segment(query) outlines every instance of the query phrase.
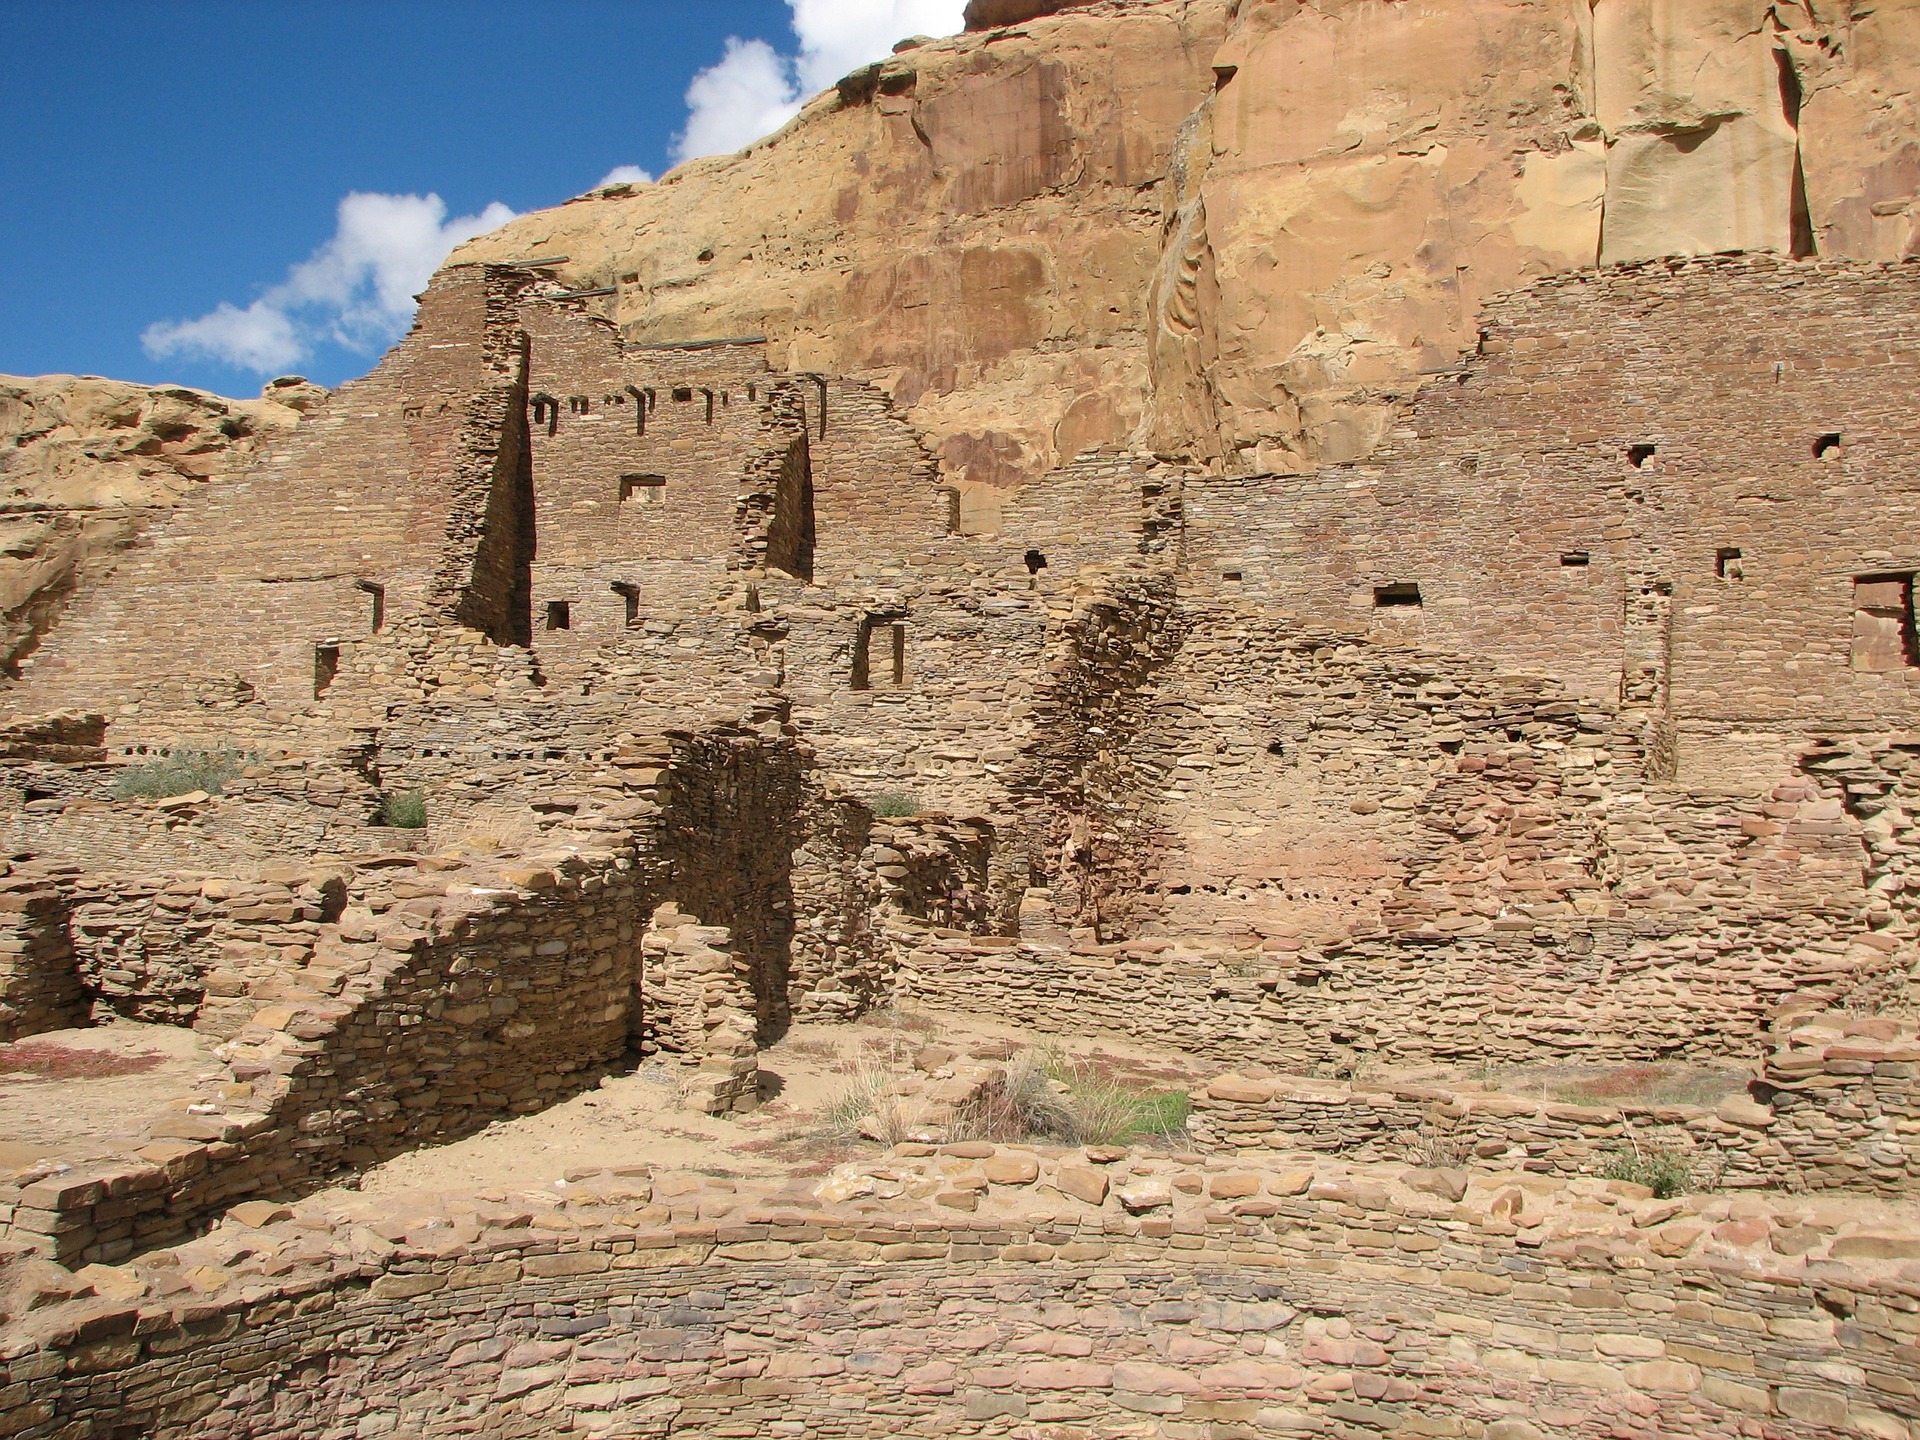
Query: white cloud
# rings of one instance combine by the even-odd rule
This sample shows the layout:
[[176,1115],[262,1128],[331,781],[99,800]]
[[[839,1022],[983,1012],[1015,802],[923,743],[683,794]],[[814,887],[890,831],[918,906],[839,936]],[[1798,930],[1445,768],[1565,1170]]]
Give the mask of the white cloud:
[[397,340],[412,319],[415,293],[425,287],[436,267],[457,244],[513,219],[514,211],[495,201],[478,214],[449,218],[439,195],[390,195],[354,192],[339,202],[335,235],[244,310],[227,303],[196,319],[153,324],[142,334],[143,347],[154,357],[188,356],[209,358],[261,373],[280,373],[310,357],[316,344],[328,341],[359,353],[371,353]]
[[895,42],[913,34],[950,35],[962,29],[965,0],[787,0],[798,45],[796,54],[784,56],[763,40],[728,37],[722,60],[696,75],[687,92],[688,122],[673,144],[675,162],[736,150],[778,128],[796,115],[806,99],[860,66],[885,57]]
[[617,165],[591,188],[598,189],[617,184],[647,184],[653,182],[655,176],[638,166],[630,165]]

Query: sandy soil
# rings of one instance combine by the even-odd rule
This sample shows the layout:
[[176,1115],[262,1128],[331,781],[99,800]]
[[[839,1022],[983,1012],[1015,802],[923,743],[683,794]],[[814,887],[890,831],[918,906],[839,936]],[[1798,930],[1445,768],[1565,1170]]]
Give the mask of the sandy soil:
[[396,1157],[359,1177],[362,1192],[392,1193],[551,1184],[569,1174],[638,1164],[733,1176],[819,1173],[876,1145],[856,1139],[837,1139],[823,1133],[823,1112],[849,1089],[851,1071],[864,1062],[908,1073],[920,1048],[934,1043],[970,1055],[1001,1058],[1036,1044],[1086,1057],[1096,1057],[1148,1085],[1186,1089],[1223,1068],[1191,1057],[1108,1038],[1044,1037],[969,1015],[912,1013],[851,1025],[799,1025],[761,1055],[765,1104],[741,1117],[709,1117],[678,1106],[678,1067],[658,1060],[603,1080],[599,1088],[535,1115],[503,1120],[464,1140]]
[[[0,1069],[0,1159],[22,1165],[49,1153],[75,1154],[86,1148],[112,1150],[127,1142],[145,1144],[145,1126],[169,1099],[192,1091],[194,1080],[214,1067],[197,1032],[173,1026],[121,1022],[97,1027],[47,1032],[0,1048],[0,1065],[27,1065],[26,1070]],[[90,1069],[128,1069],[132,1074],[76,1074]]]

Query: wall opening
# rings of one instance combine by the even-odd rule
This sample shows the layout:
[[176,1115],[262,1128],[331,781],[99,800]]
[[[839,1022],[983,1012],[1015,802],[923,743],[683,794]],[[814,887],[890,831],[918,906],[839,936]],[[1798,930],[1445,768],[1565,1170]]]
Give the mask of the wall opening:
[[1572,568],[1584,568],[1590,566],[1591,560],[1590,552],[1584,551],[1568,551],[1561,554],[1560,563],[1563,567]]
[[1420,587],[1415,583],[1401,582],[1374,587],[1374,605],[1379,608],[1408,607],[1421,607],[1423,603]]
[[[877,658],[880,663],[880,670],[892,687],[903,687],[906,682],[906,624],[900,616],[886,614],[864,616],[860,624],[852,657],[850,688],[859,691],[872,690]],[[875,656],[876,638],[886,647],[879,656]]]
[[1816,459],[1825,459],[1841,449],[1844,437],[1838,432],[1829,432],[1816,438],[1813,444],[1813,454]]
[[341,657],[341,647],[335,643],[314,646],[313,694],[316,699],[324,696],[337,676]]
[[1651,443],[1640,443],[1629,446],[1626,453],[1629,463],[1636,469],[1643,468],[1648,461],[1654,457],[1657,452],[1657,446]]
[[1736,547],[1721,547],[1716,551],[1715,564],[1716,577],[1723,580],[1738,580],[1743,578],[1742,550]]
[[[479,513],[462,522],[462,533],[476,535],[470,571],[456,579],[451,574],[434,581],[434,597],[457,586],[456,619],[485,635],[495,645],[530,646],[533,634],[532,563],[536,548],[536,502],[526,407],[510,406],[487,482],[487,490]],[[523,343],[518,359],[523,384],[527,354]],[[552,401],[551,415],[557,417],[558,401]]]
[[671,392],[671,398],[674,402],[685,403],[691,402],[693,395],[692,387],[675,387]]
[[385,610],[385,587],[365,580],[355,582],[357,588],[369,597],[370,605],[370,631],[377,634],[384,628]]
[[1856,577],[1853,584],[1852,668],[1862,671],[1885,672],[1920,667],[1920,636],[1916,635],[1914,607],[1914,573],[1905,571]]
[[1041,570],[1047,568],[1047,560],[1044,554],[1036,549],[1029,549],[1025,552],[1024,561],[1025,565],[1030,575],[1036,575]]
[[571,601],[556,600],[546,603],[546,628],[550,631],[571,629]]
[[774,484],[773,509],[766,531],[765,564],[802,580],[813,579],[815,546],[814,490],[811,474],[810,450],[805,433],[796,436],[782,458]]
[[638,588],[631,583],[621,582],[612,582],[611,589],[617,594],[621,596],[624,602],[624,625],[629,628],[636,628],[640,623],[640,602]]
[[619,498],[622,503],[633,500],[644,506],[652,506],[662,504],[667,481],[661,474],[622,474],[619,481]]

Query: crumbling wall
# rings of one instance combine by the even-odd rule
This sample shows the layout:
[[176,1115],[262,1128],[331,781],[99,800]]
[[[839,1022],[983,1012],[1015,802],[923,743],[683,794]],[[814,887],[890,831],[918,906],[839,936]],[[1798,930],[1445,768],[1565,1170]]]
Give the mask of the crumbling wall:
[[15,872],[0,879],[0,1042],[8,1042],[46,1031],[71,1027],[86,1022],[91,997],[77,967],[70,929],[70,909],[65,896],[43,876]]

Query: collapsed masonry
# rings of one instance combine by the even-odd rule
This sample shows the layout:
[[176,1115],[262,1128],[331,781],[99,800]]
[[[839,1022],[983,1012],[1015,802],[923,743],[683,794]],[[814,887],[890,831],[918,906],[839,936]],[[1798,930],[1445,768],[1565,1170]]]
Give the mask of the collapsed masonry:
[[[251,467],[183,508],[57,620],[11,690],[1,780],[12,865],[0,897],[0,1035],[12,1039],[110,1014],[191,1026],[218,1040],[223,1072],[124,1144],[40,1157],[7,1193],[8,1228],[66,1261],[124,1259],[248,1195],[278,1195],[565,1096],[630,1048],[681,1057],[704,1108],[753,1104],[753,1052],[797,1018],[845,1019],[895,995],[1065,1029],[1092,1024],[1294,1073],[1341,1073],[1360,1061],[1757,1057],[1774,1026],[1903,999],[1920,919],[1907,871],[1920,767],[1914,471],[1920,268],[1725,258],[1636,265],[1545,280],[1489,307],[1478,349],[1427,385],[1374,458],[1305,477],[1224,477],[1134,454],[1091,453],[1006,503],[999,535],[962,535],[929,458],[872,385],[771,370],[758,342],[628,346],[537,267],[452,266],[434,282],[410,338]],[[178,745],[238,747],[249,762],[223,795],[114,800],[123,765]],[[1891,1171],[1784,1153],[1772,1170],[1901,1189],[1913,1157],[1896,1145]],[[385,796],[424,794],[425,833],[378,824]]]

